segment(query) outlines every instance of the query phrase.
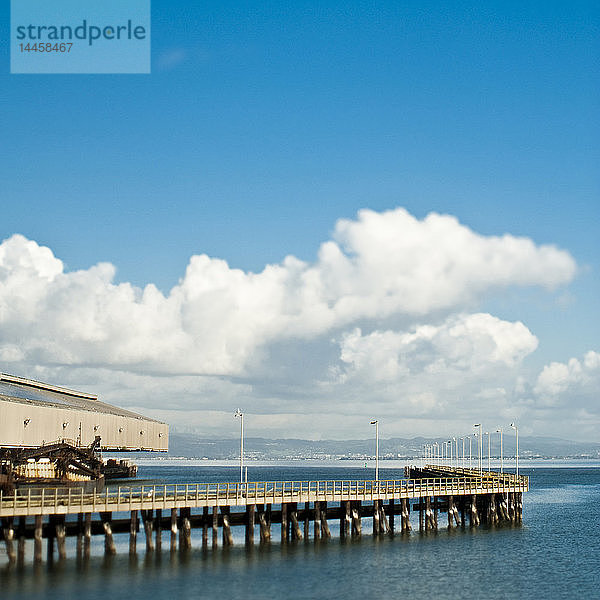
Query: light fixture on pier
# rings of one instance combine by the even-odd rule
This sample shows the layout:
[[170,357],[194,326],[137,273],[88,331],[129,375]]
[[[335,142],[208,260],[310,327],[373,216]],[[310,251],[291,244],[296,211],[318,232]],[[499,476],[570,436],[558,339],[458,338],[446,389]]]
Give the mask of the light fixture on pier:
[[518,478],[519,472],[519,456],[518,435],[518,428],[515,423],[510,423],[510,427],[514,429],[516,434],[516,452],[515,456],[516,462],[516,475]]
[[244,451],[243,447],[244,435],[244,430],[243,419],[244,415],[239,407],[234,414],[234,417],[239,417],[241,425],[240,442],[240,483],[244,483],[244,463],[243,465],[244,457]]
[[379,443],[378,424],[378,420],[373,420],[369,423],[372,425],[375,425],[376,439],[376,463],[375,480],[378,481],[379,479]]
[[503,472],[503,432],[502,428],[500,428],[495,431],[500,434],[500,469],[501,475]]
[[481,429],[481,425],[480,423],[478,424],[474,424],[474,428],[479,428],[477,432],[475,434],[478,439],[478,468],[481,476],[482,472],[482,440]]

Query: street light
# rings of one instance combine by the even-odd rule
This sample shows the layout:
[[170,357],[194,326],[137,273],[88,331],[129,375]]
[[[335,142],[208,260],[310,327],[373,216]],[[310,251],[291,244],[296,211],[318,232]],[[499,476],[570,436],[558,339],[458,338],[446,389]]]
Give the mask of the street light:
[[478,437],[478,468],[481,476],[482,472],[482,445],[481,428],[481,424],[474,424],[474,428],[479,428],[475,435]]
[[244,416],[239,408],[235,411],[234,417],[239,417],[241,425],[240,446],[240,482],[243,483],[244,481],[244,473],[243,464],[244,454],[243,443],[244,437],[243,416]]
[[519,473],[519,456],[518,435],[518,428],[515,423],[511,423],[510,426],[515,430],[516,434],[516,475],[518,479]]
[[379,479],[379,443],[378,424],[378,420],[374,420],[370,422],[371,425],[375,425],[376,437],[376,463],[375,480],[378,481]]
[[502,475],[503,473],[503,432],[502,427],[495,431],[499,433],[500,433],[500,471]]
[[461,462],[463,471],[465,468],[465,440],[464,436],[459,439],[462,441],[462,462]]
[[469,440],[469,468],[471,471],[472,467],[472,439],[471,435],[468,436]]
[[491,453],[490,449],[491,441],[491,436],[490,432],[485,432],[485,433],[488,437],[488,472],[491,471]]

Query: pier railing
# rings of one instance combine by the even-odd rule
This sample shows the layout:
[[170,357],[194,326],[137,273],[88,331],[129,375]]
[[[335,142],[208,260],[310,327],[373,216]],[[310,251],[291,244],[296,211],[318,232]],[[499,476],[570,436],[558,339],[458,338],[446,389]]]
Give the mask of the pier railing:
[[302,502],[359,500],[363,501],[419,498],[432,496],[519,492],[528,491],[528,477],[511,475],[501,476],[496,472],[481,476],[477,475],[446,477],[426,479],[284,481],[236,483],[203,483],[127,486],[107,489],[100,493],[88,493],[76,488],[34,488],[17,490],[10,494],[0,493],[0,517],[39,514],[70,514],[82,512],[108,512],[213,506],[244,506],[254,504],[276,504],[292,502]]

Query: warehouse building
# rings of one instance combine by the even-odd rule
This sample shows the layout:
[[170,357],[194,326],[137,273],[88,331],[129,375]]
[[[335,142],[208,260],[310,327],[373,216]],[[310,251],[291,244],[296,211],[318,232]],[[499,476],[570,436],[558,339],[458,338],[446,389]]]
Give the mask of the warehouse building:
[[65,442],[76,447],[88,447],[100,436],[99,449],[115,451],[155,451],[166,452],[168,448],[168,425],[133,412],[99,401],[97,396],[6,374],[0,374],[0,448],[35,448],[55,443]]

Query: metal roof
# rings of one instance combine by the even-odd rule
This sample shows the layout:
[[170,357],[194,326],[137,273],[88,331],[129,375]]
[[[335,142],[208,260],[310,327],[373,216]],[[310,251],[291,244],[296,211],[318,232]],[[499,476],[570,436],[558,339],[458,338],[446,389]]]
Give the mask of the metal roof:
[[97,396],[11,375],[0,373],[0,400],[21,403],[25,403],[43,406],[53,406],[58,408],[82,410],[99,413],[135,418],[147,421],[160,422],[139,414],[99,401]]

